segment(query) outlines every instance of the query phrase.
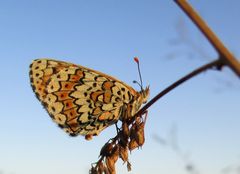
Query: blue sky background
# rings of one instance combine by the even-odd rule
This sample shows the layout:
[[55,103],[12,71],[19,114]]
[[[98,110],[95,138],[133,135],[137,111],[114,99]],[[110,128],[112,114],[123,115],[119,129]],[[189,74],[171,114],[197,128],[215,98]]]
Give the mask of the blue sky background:
[[[111,127],[102,132],[100,136],[89,142],[80,137],[70,138],[52,122],[47,114],[35,97],[30,87],[28,72],[32,60],[41,57],[47,57],[72,62],[98,70],[113,76],[139,89],[137,85],[131,84],[133,80],[138,79],[137,67],[133,61],[133,56],[138,56],[141,62],[142,74],[145,85],[149,84],[151,89],[151,98],[164,88],[192,70],[218,57],[216,53],[195,27],[172,0],[153,0],[149,1],[137,0],[126,1],[92,0],[50,1],[46,0],[36,1],[24,0],[20,1],[14,0],[4,1],[0,0],[0,57],[1,63],[0,74],[1,84],[0,117],[1,121],[0,132],[0,174],[82,174],[87,173],[91,163],[97,160],[100,148],[115,133],[115,129]],[[167,95],[150,108],[145,131],[146,137],[146,143],[141,150],[134,151],[130,157],[133,170],[128,174],[155,174],[164,173],[185,174],[184,163],[168,146],[162,146],[154,137],[170,137],[169,131],[173,125],[177,126],[178,143],[183,152],[187,153],[200,172],[206,174],[218,174],[225,166],[240,165],[240,106],[239,102],[240,94],[240,88],[239,79],[229,70],[225,68],[222,73],[209,71],[198,76],[179,87]],[[240,0],[220,0],[204,1],[190,0],[192,4],[231,51],[239,58],[240,52],[240,34],[239,12]],[[120,160],[117,167],[119,173],[123,174],[128,173]]]

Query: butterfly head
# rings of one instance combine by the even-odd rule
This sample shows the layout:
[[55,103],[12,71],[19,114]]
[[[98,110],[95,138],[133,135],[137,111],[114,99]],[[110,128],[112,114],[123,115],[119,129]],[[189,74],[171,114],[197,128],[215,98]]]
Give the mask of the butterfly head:
[[141,99],[141,103],[144,104],[146,103],[149,97],[150,90],[148,85],[146,88],[141,90],[140,93]]
[[149,91],[149,86],[144,89],[140,89],[142,90],[138,92],[138,96],[137,94],[136,97],[133,101],[133,103],[131,103],[132,107],[131,114],[133,117],[141,107],[141,105],[146,103],[148,99],[150,90]]
[[145,87],[147,88],[141,90],[140,92],[139,90],[139,95],[136,100],[135,105],[136,110],[140,110],[138,109],[142,106],[141,105],[146,103],[149,97],[150,89],[149,91],[149,86]]

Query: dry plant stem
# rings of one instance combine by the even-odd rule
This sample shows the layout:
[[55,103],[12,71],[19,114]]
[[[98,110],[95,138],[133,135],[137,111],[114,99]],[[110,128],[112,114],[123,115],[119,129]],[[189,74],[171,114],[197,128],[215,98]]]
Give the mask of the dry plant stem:
[[221,69],[224,64],[221,59],[218,59],[203,66],[193,71],[187,75],[183,77],[171,85],[166,88],[157,95],[147,103],[144,107],[140,109],[136,115],[136,116],[141,115],[153,104],[159,99],[169,92],[183,83],[193,77],[211,68],[215,68],[214,67],[219,70]]
[[[187,75],[183,77],[165,89],[156,96],[151,100],[141,109],[134,116],[129,119],[122,120],[122,129],[120,129],[115,137],[110,139],[102,148],[100,152],[100,158],[97,162],[93,164],[90,170],[91,174],[99,174],[103,172],[106,174],[111,173],[115,173],[115,165],[116,161],[120,158],[125,162],[127,162],[127,167],[130,172],[131,166],[128,160],[128,152],[140,147],[144,144],[145,140],[144,135],[144,126],[146,121],[147,113],[147,109],[154,103],[159,99],[172,90],[191,78],[211,68],[216,68],[214,69],[220,70],[225,63],[220,59],[218,59],[205,65],[193,71]],[[144,116],[144,119],[141,118]],[[122,149],[122,151],[118,151]],[[125,128],[124,123],[126,126]]]
[[191,6],[187,1],[188,0],[174,0],[181,8],[187,15],[197,26],[216,50],[218,52],[220,59],[221,59],[235,72],[238,77],[240,77],[240,64],[238,61],[224,45],[218,38],[214,33],[203,20],[198,14]]

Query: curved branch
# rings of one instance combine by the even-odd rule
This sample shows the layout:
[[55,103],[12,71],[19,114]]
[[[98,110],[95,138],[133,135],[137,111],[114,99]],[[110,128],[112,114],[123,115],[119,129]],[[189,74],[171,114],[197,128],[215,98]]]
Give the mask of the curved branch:
[[177,81],[171,85],[166,88],[158,94],[153,98],[136,113],[136,117],[138,115],[142,115],[149,107],[166,94],[186,81],[195,76],[207,70],[212,68],[216,68],[217,70],[221,70],[221,69],[224,64],[224,62],[220,59],[218,59],[202,66],[188,74]]

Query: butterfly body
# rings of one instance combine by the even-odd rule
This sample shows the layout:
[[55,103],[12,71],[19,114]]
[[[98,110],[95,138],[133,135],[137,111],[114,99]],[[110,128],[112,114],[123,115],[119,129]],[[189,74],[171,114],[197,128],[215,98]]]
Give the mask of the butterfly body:
[[149,94],[149,90],[148,86],[145,90],[138,92],[126,84],[112,77],[97,71],[75,64],[49,59],[38,59],[33,61],[30,67],[30,80],[32,88],[37,97],[43,105],[51,117],[64,131],[73,136],[80,135],[90,136],[93,135],[97,135],[104,129],[109,126],[126,117],[130,117],[134,116],[142,104],[146,102]]

